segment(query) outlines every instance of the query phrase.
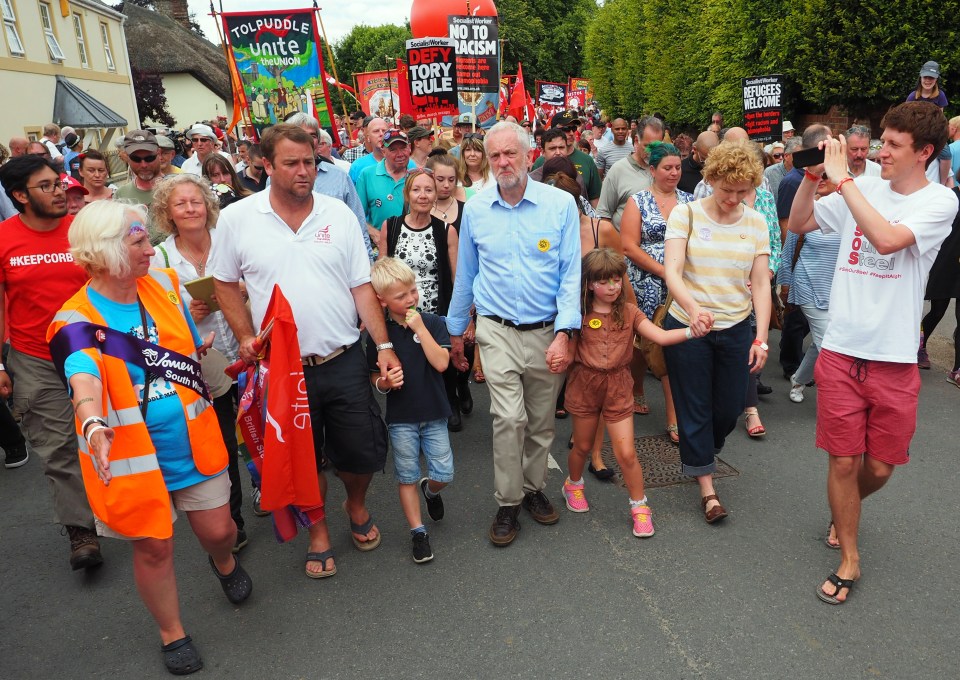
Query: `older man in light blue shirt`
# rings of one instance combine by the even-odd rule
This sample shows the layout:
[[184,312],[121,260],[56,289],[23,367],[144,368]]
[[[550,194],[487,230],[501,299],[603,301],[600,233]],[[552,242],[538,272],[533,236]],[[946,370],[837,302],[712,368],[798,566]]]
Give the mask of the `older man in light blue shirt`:
[[568,341],[581,326],[579,213],[571,195],[527,178],[528,134],[517,124],[503,121],[492,128],[483,141],[497,184],[478,193],[465,207],[461,225],[456,281],[447,319],[454,363],[463,371],[468,366],[463,353],[463,336],[471,334],[469,310],[474,303],[477,311],[476,336],[492,401],[495,496],[500,508],[489,534],[494,545],[507,546],[516,538],[521,502],[540,524],[555,524],[560,517],[543,492],[546,483],[548,454],[554,437],[554,405],[570,359]]
[[318,193],[336,198],[344,202],[357,217],[360,224],[366,249],[372,263],[374,256],[369,235],[365,226],[366,222],[363,207],[358,194],[352,182],[346,172],[323,160],[317,164],[317,174],[313,190]]

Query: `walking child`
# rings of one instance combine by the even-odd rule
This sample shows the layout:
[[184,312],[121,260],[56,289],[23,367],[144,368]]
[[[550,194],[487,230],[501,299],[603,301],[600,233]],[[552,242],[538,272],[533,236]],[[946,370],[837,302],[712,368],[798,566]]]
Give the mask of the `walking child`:
[[608,247],[590,251],[582,260],[582,291],[583,325],[572,349],[574,358],[567,384],[566,408],[573,418],[573,446],[568,458],[569,477],[565,481],[562,488],[567,508],[573,512],[586,512],[590,508],[585,496],[582,474],[594,440],[601,414],[606,422],[612,446],[629,492],[633,534],[638,537],[651,537],[654,533],[651,511],[645,494],[642,468],[634,451],[633,408],[633,380],[630,370],[634,333],[664,345],[677,344],[693,337],[691,329],[663,330],[648,320],[636,305],[627,302],[622,286],[626,265],[624,257]]
[[[448,368],[450,339],[443,319],[433,314],[416,312],[419,294],[413,270],[401,260],[388,257],[375,263],[371,270],[371,283],[381,304],[386,310],[388,337],[402,365],[389,370],[386,379],[380,376],[376,348],[368,342],[367,353],[372,382],[379,392],[387,395],[386,417],[401,505],[410,527],[414,562],[423,563],[433,559],[427,531],[422,521],[418,491],[423,495],[430,518],[437,522],[445,515],[440,491],[453,480],[453,457],[446,422],[451,413],[442,374]],[[428,476],[420,479],[419,453],[422,449],[427,462]]]

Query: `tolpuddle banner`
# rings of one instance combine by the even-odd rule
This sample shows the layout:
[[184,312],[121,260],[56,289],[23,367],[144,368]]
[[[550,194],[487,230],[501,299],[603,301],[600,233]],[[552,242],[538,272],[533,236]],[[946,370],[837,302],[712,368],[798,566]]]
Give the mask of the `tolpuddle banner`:
[[222,13],[223,28],[230,47],[230,67],[235,70],[243,87],[250,115],[258,136],[265,127],[281,122],[286,115],[299,111],[313,115],[337,140],[338,134],[330,113],[329,94],[324,74],[322,51],[313,9],[262,12]]

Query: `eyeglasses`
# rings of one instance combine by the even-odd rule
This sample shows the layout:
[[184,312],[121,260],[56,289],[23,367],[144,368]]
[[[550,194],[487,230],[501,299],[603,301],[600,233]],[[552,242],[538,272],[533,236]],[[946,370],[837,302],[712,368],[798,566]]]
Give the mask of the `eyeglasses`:
[[209,138],[203,137],[195,137],[190,139],[193,144],[208,143],[212,144],[213,140]]
[[26,186],[27,189],[39,189],[44,193],[55,193],[57,189],[66,190],[70,184],[64,180],[50,183],[46,182],[33,186]]
[[155,161],[157,157],[156,153],[151,155],[141,156],[129,156],[130,161],[134,163],[151,163]]
[[483,140],[485,134],[478,132],[474,132],[463,135],[463,140],[470,140],[472,139]]

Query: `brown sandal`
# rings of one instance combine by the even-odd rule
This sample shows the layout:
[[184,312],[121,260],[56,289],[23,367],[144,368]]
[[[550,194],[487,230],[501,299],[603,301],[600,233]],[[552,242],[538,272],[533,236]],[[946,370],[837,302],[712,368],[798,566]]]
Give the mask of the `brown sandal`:
[[[701,498],[701,504],[704,512],[705,520],[708,524],[712,524],[727,517],[728,513],[720,503],[719,505],[719,499],[715,493]],[[707,503],[712,500],[716,500],[718,504],[711,509],[707,511]]]

